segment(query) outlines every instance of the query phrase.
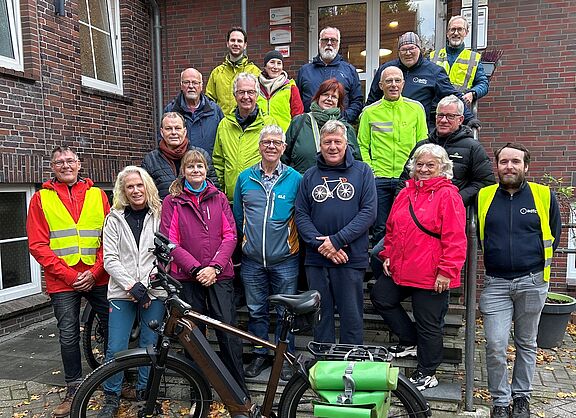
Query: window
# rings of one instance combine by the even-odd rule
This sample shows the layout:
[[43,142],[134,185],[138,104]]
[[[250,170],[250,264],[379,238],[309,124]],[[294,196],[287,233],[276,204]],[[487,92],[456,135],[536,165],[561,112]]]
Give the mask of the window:
[[0,0],[0,66],[19,71],[23,71],[22,50],[22,40],[20,16],[20,7],[19,0]]
[[28,252],[28,240],[26,232],[26,223],[28,203],[33,193],[32,188],[9,186],[3,186],[0,190],[0,302],[11,300],[30,295],[40,293],[41,289],[40,282],[40,268],[38,264]]
[[123,94],[119,15],[119,0],[79,0],[79,21],[82,74],[82,85],[118,94]]

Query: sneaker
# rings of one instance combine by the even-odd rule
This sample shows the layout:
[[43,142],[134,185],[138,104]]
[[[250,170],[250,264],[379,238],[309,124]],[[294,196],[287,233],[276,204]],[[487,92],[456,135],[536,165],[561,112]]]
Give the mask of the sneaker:
[[388,347],[388,351],[392,356],[397,358],[409,356],[416,356],[417,354],[417,348],[415,345],[407,346],[406,346],[399,344]]
[[289,381],[292,377],[294,373],[293,372],[293,368],[291,364],[286,361],[283,364],[281,372],[280,379],[284,381]]
[[105,399],[102,408],[98,413],[97,418],[113,418],[117,413],[119,408],[120,400],[120,396],[114,393],[105,393]]
[[529,399],[523,396],[519,396],[513,400],[512,417],[515,418],[530,418],[530,410],[529,403]]
[[262,355],[254,355],[253,359],[250,363],[245,370],[245,376],[249,378],[253,378],[258,376],[264,370],[268,367],[267,357]]
[[69,416],[72,402],[73,398],[78,387],[77,385],[71,385],[67,387],[66,394],[64,400],[53,410],[52,415],[55,418],[61,418]]
[[506,407],[502,406],[494,406],[492,409],[491,414],[491,418],[509,418],[510,416],[510,409],[507,405]]
[[432,388],[438,386],[439,383],[435,376],[436,375],[425,375],[420,371],[416,370],[410,378],[410,381],[416,386],[418,390],[422,391],[428,388]]

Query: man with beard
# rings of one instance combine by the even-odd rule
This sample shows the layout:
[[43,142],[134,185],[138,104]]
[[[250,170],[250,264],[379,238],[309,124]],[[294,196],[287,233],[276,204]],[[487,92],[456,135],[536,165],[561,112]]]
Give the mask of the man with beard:
[[304,111],[309,113],[312,98],[315,94],[322,82],[331,78],[336,78],[339,82],[343,84],[346,93],[344,105],[345,109],[342,115],[348,123],[354,123],[362,111],[363,105],[363,99],[362,88],[356,68],[351,64],[345,61],[343,57],[338,53],[341,39],[340,32],[337,28],[327,27],[320,32],[319,43],[319,54],[313,58],[312,62],[301,67],[298,73],[296,84],[300,92],[304,106]]
[[[164,113],[171,112],[178,112],[184,117],[186,124],[186,128],[189,145],[203,148],[210,155],[212,154],[216,132],[219,123],[223,117],[222,111],[218,105],[202,93],[203,83],[202,74],[197,70],[193,68],[188,68],[181,72],[180,80],[181,92],[164,108]],[[160,131],[159,140],[163,139]]]
[[[509,417],[522,418],[530,416],[529,402],[536,362],[538,324],[548,291],[552,256],[560,241],[561,225],[560,213],[556,197],[547,186],[526,181],[525,176],[530,163],[530,152],[521,144],[508,143],[495,152],[499,184],[486,187],[479,192],[478,203],[479,236],[483,248],[486,273],[483,290],[479,302],[479,308],[483,315],[486,344],[486,355],[488,387],[492,397],[492,417]],[[514,321],[514,341],[516,357],[510,386],[508,378],[507,349],[512,321]],[[511,414],[509,405],[513,401]]]
[[449,21],[448,26],[446,47],[435,51],[432,51],[430,55],[430,61],[444,68],[455,88],[463,93],[463,100],[467,105],[471,105],[472,101],[479,99],[488,93],[489,86],[489,82],[481,62],[481,54],[465,48],[464,42],[469,30],[469,25],[467,20],[461,16],[453,16]]
[[245,29],[238,27],[233,27],[227,33],[226,39],[228,52],[223,63],[212,70],[206,88],[206,95],[216,102],[221,108],[225,116],[236,108],[236,102],[232,90],[232,85],[235,78],[239,73],[246,72],[254,75],[258,77],[262,71],[252,62],[248,58],[245,54],[247,46],[247,35]]

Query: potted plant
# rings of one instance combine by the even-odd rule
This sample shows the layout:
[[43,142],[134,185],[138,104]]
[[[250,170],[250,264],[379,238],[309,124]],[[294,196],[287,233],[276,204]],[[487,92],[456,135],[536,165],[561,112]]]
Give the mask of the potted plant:
[[[571,316],[572,312],[576,310],[576,299],[570,296],[552,292],[548,292],[547,298],[541,316],[538,330],[537,343],[538,347],[543,348],[559,347],[562,343],[565,334],[566,328]],[[562,178],[557,178],[549,174],[545,174],[543,178],[545,184],[549,185],[555,193],[564,220],[563,227],[568,229],[568,241],[576,242],[575,230],[576,214],[576,208],[574,205],[574,186],[565,186]],[[575,250],[563,249],[558,249],[557,252],[575,252]]]

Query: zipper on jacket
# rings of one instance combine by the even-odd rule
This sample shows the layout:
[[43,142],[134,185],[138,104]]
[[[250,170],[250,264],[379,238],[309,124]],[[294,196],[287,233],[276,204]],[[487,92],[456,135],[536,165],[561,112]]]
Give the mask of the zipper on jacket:
[[510,201],[509,208],[509,228],[510,228],[508,232],[509,240],[509,253],[511,266],[511,270],[514,271],[514,262],[512,254],[512,247],[513,249],[512,240],[512,235],[511,231],[513,230],[512,227],[513,215],[512,217],[513,209],[513,204],[514,196],[512,193],[509,198],[509,203]]

